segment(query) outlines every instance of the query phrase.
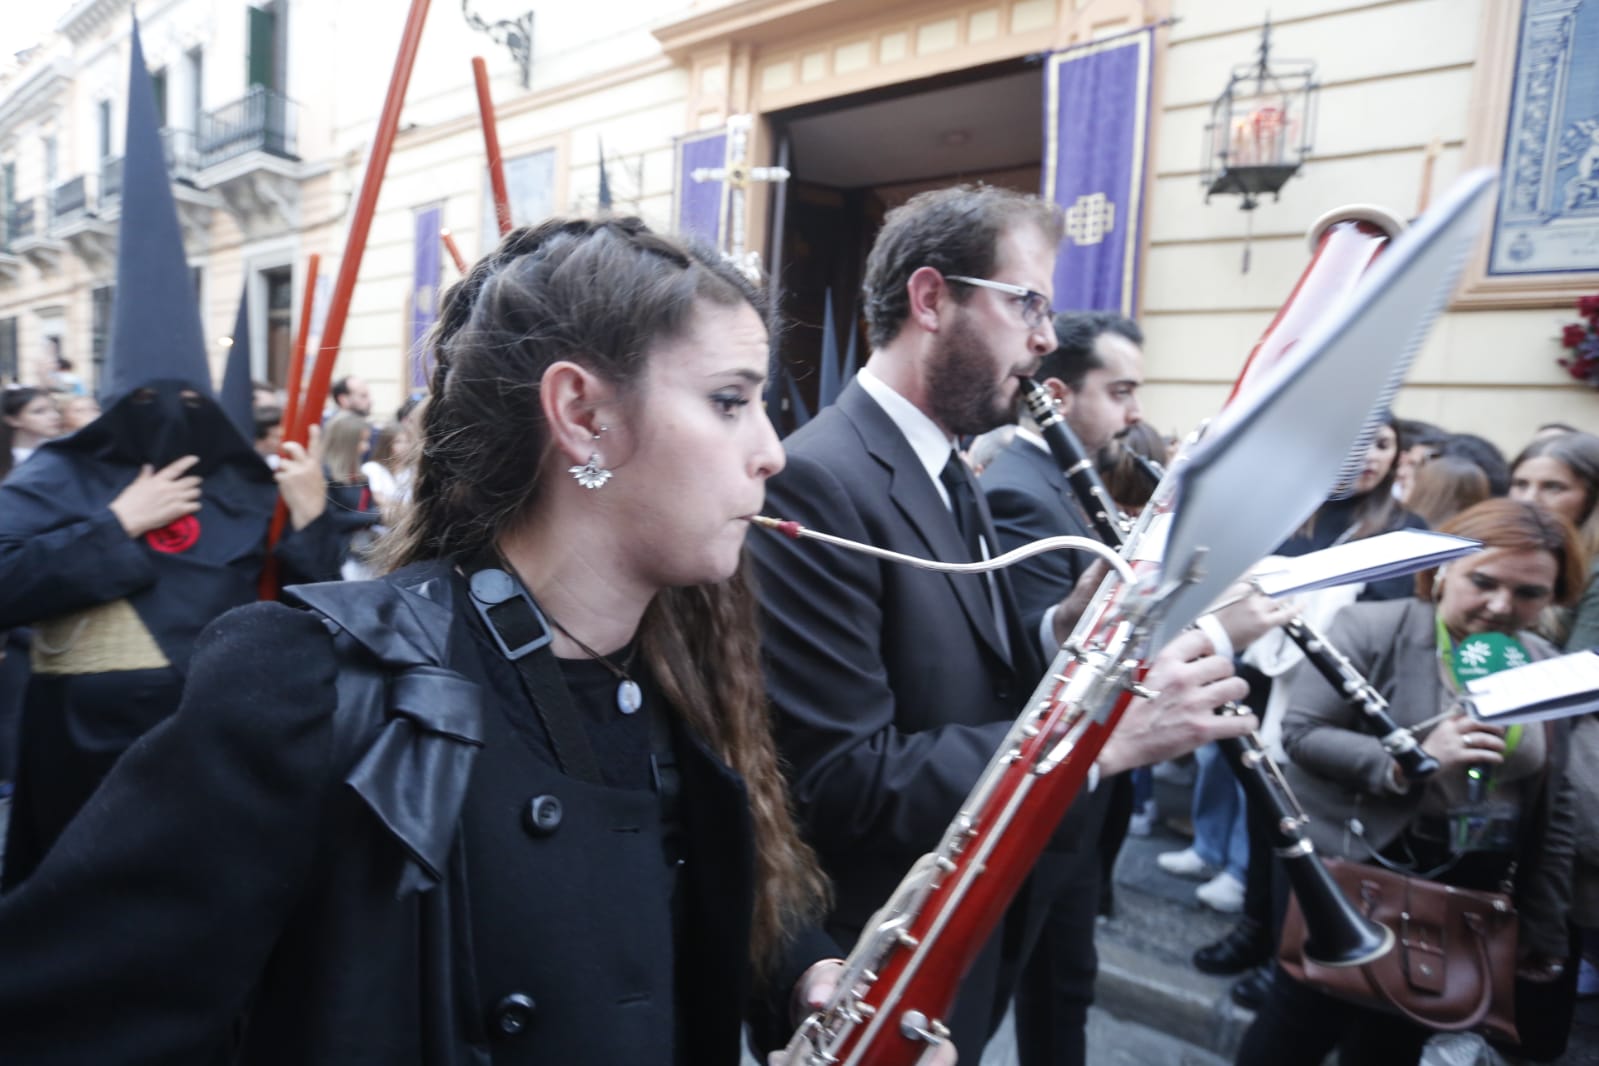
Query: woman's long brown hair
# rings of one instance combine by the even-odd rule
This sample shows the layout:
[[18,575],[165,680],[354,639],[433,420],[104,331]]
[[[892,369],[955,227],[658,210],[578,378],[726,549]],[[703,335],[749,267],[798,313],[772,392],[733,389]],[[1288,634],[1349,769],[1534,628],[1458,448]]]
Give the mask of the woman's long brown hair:
[[[469,558],[528,520],[541,498],[540,472],[552,445],[537,394],[543,371],[556,360],[571,359],[625,389],[639,378],[655,345],[682,335],[698,302],[763,309],[756,291],[716,253],[652,233],[638,220],[555,220],[515,231],[445,294],[429,347],[437,361],[425,414],[412,503],[383,548],[383,559],[390,568],[424,560]],[[645,612],[639,633],[647,662],[682,722],[742,777],[749,793],[756,848],[751,960],[758,974],[769,972],[787,936],[801,923],[821,916],[829,893],[813,853],[798,832],[772,736],[760,662],[756,602],[743,572],[726,582],[661,591]]]

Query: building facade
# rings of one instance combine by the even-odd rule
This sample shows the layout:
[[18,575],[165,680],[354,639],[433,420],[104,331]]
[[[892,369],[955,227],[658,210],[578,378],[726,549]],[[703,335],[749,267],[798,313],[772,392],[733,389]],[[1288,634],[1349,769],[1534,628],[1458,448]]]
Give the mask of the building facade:
[[[737,116],[750,116],[743,161],[786,167],[787,181],[754,181],[718,203],[721,240],[757,257],[785,293],[783,351],[799,402],[813,403],[827,306],[840,322],[834,340],[845,348],[865,251],[884,212],[921,188],[972,179],[1037,191],[1045,178],[1046,55],[1155,23],[1135,307],[1148,335],[1147,418],[1177,434],[1213,413],[1308,260],[1303,234],[1313,219],[1342,204],[1378,203],[1406,218],[1468,167],[1506,159],[1506,130],[1516,111],[1517,47],[1545,21],[1583,38],[1597,0],[1303,0],[1272,25],[1273,52],[1315,60],[1320,87],[1314,144],[1303,171],[1246,217],[1229,198],[1203,199],[1201,150],[1214,96],[1260,45],[1262,8],[1234,0],[596,0],[587,4],[470,0],[432,5],[351,305],[338,366],[370,380],[382,415],[426,381],[417,341],[433,320],[439,289],[459,276],[439,237],[445,228],[469,261],[494,245],[496,231],[470,57],[486,58],[514,220],[599,209],[603,184],[613,210],[673,228],[697,190],[683,161]],[[317,5],[307,0],[169,0],[139,6],[145,49],[157,86],[184,229],[213,356],[219,363],[241,291],[249,293],[257,377],[282,382],[312,253],[322,262],[310,319],[314,345],[393,64],[405,6],[369,0]],[[109,321],[129,26],[128,0],[80,0],[0,83],[0,171],[6,223],[0,247],[0,376],[37,380],[43,360],[62,353],[92,378]],[[1557,364],[1560,330],[1578,293],[1599,290],[1599,269],[1493,277],[1477,261],[1417,361],[1395,409],[1516,448],[1546,420],[1597,428],[1594,391],[1571,381]]]

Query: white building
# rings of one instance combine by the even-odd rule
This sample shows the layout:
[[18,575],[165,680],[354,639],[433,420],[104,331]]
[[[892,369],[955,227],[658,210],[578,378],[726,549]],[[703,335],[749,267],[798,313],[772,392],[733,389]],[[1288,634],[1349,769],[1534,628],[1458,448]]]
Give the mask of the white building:
[[[1199,166],[1205,122],[1232,65],[1252,58],[1260,38],[1261,5],[1230,0],[716,0],[469,1],[431,7],[345,330],[338,369],[368,378],[385,413],[415,385],[414,339],[457,270],[439,251],[437,228],[447,227],[469,260],[493,245],[494,227],[470,57],[486,57],[517,222],[597,207],[602,144],[615,209],[669,227],[677,218],[679,140],[752,114],[751,161],[786,161],[794,177],[783,186],[753,185],[744,207],[744,241],[781,279],[792,319],[784,356],[800,363],[815,359],[824,291],[846,311],[880,213],[917,189],[961,178],[1040,188],[1043,53],[1170,17],[1156,38],[1138,315],[1149,335],[1147,416],[1163,430],[1182,431],[1212,413],[1307,261],[1303,233],[1312,219],[1341,204],[1374,201],[1407,217],[1471,163],[1501,160],[1524,4],[1518,0],[1306,0],[1274,10],[1273,49],[1316,60],[1321,89],[1314,151],[1301,174],[1252,214],[1251,269],[1241,271],[1247,219],[1222,197],[1204,205]],[[139,6],[145,50],[163,100],[177,192],[209,337],[230,333],[241,285],[250,286],[256,376],[281,381],[301,307],[308,257],[321,256],[320,292],[330,291],[398,46],[406,6],[377,0],[160,1]],[[59,351],[92,375],[109,316],[128,44],[128,0],[81,0],[0,86],[0,162],[8,221],[0,251],[0,375],[37,379],[37,359]],[[1491,279],[1476,265],[1401,392],[1397,412],[1485,435],[1512,452],[1545,420],[1596,428],[1593,391],[1571,381],[1557,364],[1559,332],[1578,293],[1599,290],[1599,269]],[[519,19],[532,29],[527,71],[482,26]],[[1549,24],[1597,17],[1582,0],[1525,0]]]

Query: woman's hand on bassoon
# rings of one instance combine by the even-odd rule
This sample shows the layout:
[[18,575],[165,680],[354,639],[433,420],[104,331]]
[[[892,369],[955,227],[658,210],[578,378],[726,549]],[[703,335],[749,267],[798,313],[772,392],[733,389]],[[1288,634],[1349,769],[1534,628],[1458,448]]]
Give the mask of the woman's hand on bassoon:
[[[845,962],[835,957],[815,962],[804,972],[796,983],[791,1000],[792,1023],[797,1026],[808,1014],[828,1008],[837,992],[839,980],[845,968]],[[918,1066],[955,1066],[958,1057],[953,1043],[945,1041],[940,1045],[930,1046],[918,1061]],[[786,1051],[780,1050],[769,1053],[766,1066],[786,1066]]]
[[1210,639],[1198,630],[1188,630],[1163,648],[1152,662],[1143,685],[1154,692],[1153,698],[1133,700],[1103,748],[1098,761],[1102,774],[1107,775],[1180,756],[1216,739],[1245,735],[1258,726],[1254,714],[1219,715],[1214,712],[1224,704],[1247,698],[1248,685],[1235,675],[1232,660],[1214,654]]
[[790,1023],[796,1027],[807,1015],[829,1006],[837,990],[839,979],[845,968],[844,960],[836,958],[825,958],[814,963],[804,971],[795,985],[790,1000]]

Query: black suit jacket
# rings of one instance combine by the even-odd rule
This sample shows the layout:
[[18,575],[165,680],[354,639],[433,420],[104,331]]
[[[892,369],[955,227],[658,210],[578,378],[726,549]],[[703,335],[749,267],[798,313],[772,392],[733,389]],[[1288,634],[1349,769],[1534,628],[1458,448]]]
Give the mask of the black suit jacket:
[[[984,470],[980,481],[997,530],[1000,552],[1047,537],[1069,535],[1097,538],[1053,456],[1033,443],[1017,435]],[[1072,551],[1054,551],[1035,556],[1008,569],[1023,623],[1036,633],[1044,613],[1068,594],[1091,561],[1089,554]]]
[[[982,577],[929,572],[824,545],[757,533],[750,538],[763,610],[768,686],[776,709],[780,747],[792,769],[793,796],[836,887],[835,928],[857,930],[886,899],[918,856],[934,848],[1042,673],[1035,637],[1008,613],[1010,660],[1004,656]],[[785,442],[789,464],[768,486],[768,512],[824,531],[889,549],[947,560],[962,560],[968,555],[952,515],[898,427],[856,381],[836,401]],[[995,584],[1009,597],[1008,578],[998,572]]]

